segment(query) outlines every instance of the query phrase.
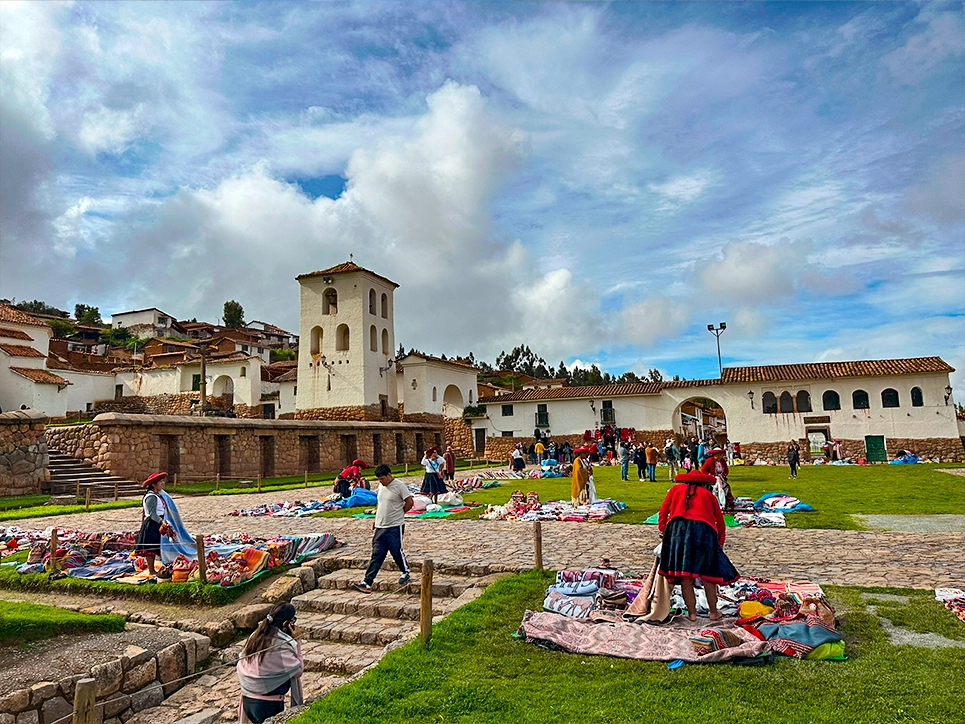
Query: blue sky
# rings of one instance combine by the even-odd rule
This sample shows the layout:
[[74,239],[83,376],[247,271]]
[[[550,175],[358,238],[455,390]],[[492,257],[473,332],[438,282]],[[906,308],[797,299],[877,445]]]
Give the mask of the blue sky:
[[297,329],[297,274],[344,261],[348,256],[397,281],[397,340],[430,352],[488,357],[524,342],[549,360],[698,377],[716,374],[716,347],[705,325],[727,320],[722,346],[725,364],[759,364],[940,354],[959,370],[952,377],[959,391],[965,378],[965,103],[965,28],[961,3],[227,3],[3,3],[0,43],[0,295],[70,306],[82,300],[109,312],[156,305],[177,316],[216,319],[225,298],[239,299],[249,316]]

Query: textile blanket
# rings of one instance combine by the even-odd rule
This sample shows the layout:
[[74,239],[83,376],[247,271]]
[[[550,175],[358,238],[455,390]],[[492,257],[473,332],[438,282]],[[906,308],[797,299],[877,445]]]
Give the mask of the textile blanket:
[[526,611],[518,632],[527,641],[535,643],[548,643],[570,653],[611,656],[638,660],[661,661],[683,660],[689,663],[715,663],[738,658],[751,658],[770,651],[770,646],[742,629],[733,626],[733,620],[716,624],[732,632],[743,642],[739,645],[699,656],[690,640],[700,636],[702,630],[708,627],[708,620],[694,622],[677,620],[662,626],[626,623],[592,623],[553,613]]
[[788,494],[777,492],[771,492],[763,495],[754,502],[754,510],[789,512],[802,512],[813,511],[813,507]]
[[[724,515],[725,526],[730,528],[737,527],[741,527],[741,524],[737,522],[734,515]],[[659,521],[659,513],[655,513],[644,521],[645,524],[652,525],[658,525]]]
[[942,603],[950,611],[961,620],[965,623],[965,590],[953,588],[940,588],[935,590],[935,596],[936,600]]

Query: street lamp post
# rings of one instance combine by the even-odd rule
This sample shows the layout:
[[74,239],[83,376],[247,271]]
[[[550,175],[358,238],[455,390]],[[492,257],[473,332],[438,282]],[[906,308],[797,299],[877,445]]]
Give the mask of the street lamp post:
[[726,328],[726,322],[720,322],[718,327],[716,327],[712,324],[707,325],[707,330],[716,336],[719,368],[719,375],[722,376],[722,367],[720,345],[719,339],[721,335]]

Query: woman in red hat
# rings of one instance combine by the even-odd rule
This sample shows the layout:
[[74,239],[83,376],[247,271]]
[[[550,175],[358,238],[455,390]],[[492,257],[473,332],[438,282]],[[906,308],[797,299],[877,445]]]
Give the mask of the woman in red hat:
[[729,469],[725,459],[726,451],[718,446],[708,450],[708,456],[701,466],[700,472],[715,477],[714,492],[722,509],[727,510],[733,509],[734,499],[728,480]]
[[690,621],[696,621],[696,599],[694,585],[695,579],[700,578],[704,587],[711,619],[716,620],[722,617],[717,608],[717,585],[726,585],[738,579],[739,574],[722,549],[725,538],[725,524],[722,512],[710,488],[716,481],[714,476],[696,472],[678,475],[675,479],[676,483],[668,492],[658,514],[658,527],[663,534],[658,571],[671,583],[680,585]]
[[444,473],[446,466],[444,458],[439,455],[438,447],[432,446],[425,454],[421,463],[425,469],[424,481],[421,487],[421,494],[431,497],[433,503],[437,503],[438,495],[447,493],[447,489],[444,478]]
[[580,447],[573,450],[575,457],[572,466],[571,501],[573,505],[584,505],[588,500],[588,487],[590,478],[592,474],[592,468],[590,464],[587,460],[587,455],[590,449],[585,447]]
[[338,493],[343,499],[350,497],[352,488],[357,486],[364,481],[360,472],[366,465],[364,461],[357,459],[352,461],[351,465],[346,466],[335,479],[333,487],[333,492]]
[[157,575],[156,558],[160,555],[161,543],[161,526],[164,520],[166,510],[164,502],[160,495],[167,477],[166,472],[152,474],[141,485],[147,489],[142,501],[144,517],[135,545],[134,554],[140,556],[145,556],[149,572],[153,575]]

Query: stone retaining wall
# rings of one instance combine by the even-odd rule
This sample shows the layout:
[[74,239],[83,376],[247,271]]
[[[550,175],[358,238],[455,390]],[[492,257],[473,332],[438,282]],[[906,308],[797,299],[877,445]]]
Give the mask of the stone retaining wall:
[[[965,450],[960,439],[954,438],[935,438],[917,439],[891,438],[885,437],[885,443],[888,459],[894,459],[901,450],[911,450],[924,459],[938,458],[943,462],[965,462]],[[745,443],[741,442],[742,455],[745,461],[762,462],[769,459],[776,463],[787,464],[787,443]],[[845,458],[860,458],[866,456],[865,440],[840,439]],[[803,438],[797,441],[801,449],[801,461],[812,461],[808,440]]]
[[[534,437],[487,437],[486,444],[486,457],[492,460],[507,460],[514,445],[518,442],[523,444],[524,449],[534,442]],[[662,450],[667,437],[680,438],[670,430],[657,430],[636,430],[635,439],[638,444],[649,442],[655,445],[661,453],[661,459],[663,459]],[[574,448],[581,447],[585,444],[582,433],[566,435],[551,435],[550,439],[560,445],[567,441]]]
[[42,412],[31,410],[19,410],[0,414],[0,496],[11,496],[35,494],[40,493],[48,475],[48,449],[44,434],[44,428],[47,418]]
[[[419,435],[424,450],[435,443],[435,435],[441,435],[441,428],[406,423],[269,420],[138,415],[105,413],[86,425],[47,428],[47,440],[49,447],[124,478],[140,480],[157,471],[179,474],[183,480],[212,479],[220,473],[223,479],[300,475],[305,472],[338,471],[355,456],[371,464],[379,463],[418,462],[417,449]],[[219,458],[224,450],[229,454],[227,463]],[[397,435],[401,435],[402,449],[397,451]],[[378,435],[379,450],[374,449]]]
[[463,418],[459,417],[457,418],[445,418],[444,423],[444,439],[447,445],[451,445],[457,456],[468,457],[473,457],[475,453],[472,429],[464,422]]
[[[209,658],[211,641],[207,636],[191,632],[181,632],[181,640],[154,653],[137,646],[129,646],[117,659],[93,666],[87,674],[96,681],[96,719],[104,724],[123,724],[137,712],[157,706],[187,683],[180,679],[195,671],[196,664]],[[59,681],[43,681],[0,697],[0,724],[63,724],[70,721],[76,684],[84,675],[75,674]]]
[[[126,396],[119,399],[101,400],[94,403],[94,413],[113,412],[136,414],[167,415],[186,415],[200,403],[200,392],[183,392],[183,393],[148,396]],[[237,418],[263,418],[262,405],[250,406],[233,402],[233,395],[215,396],[208,395],[207,399],[210,406],[223,412],[233,411]]]
[[281,417],[285,419],[308,420],[348,421],[380,421],[397,422],[401,420],[399,409],[387,407],[387,415],[383,417],[380,405],[369,405],[367,406],[352,406],[317,408],[298,410],[293,413],[286,413]]

